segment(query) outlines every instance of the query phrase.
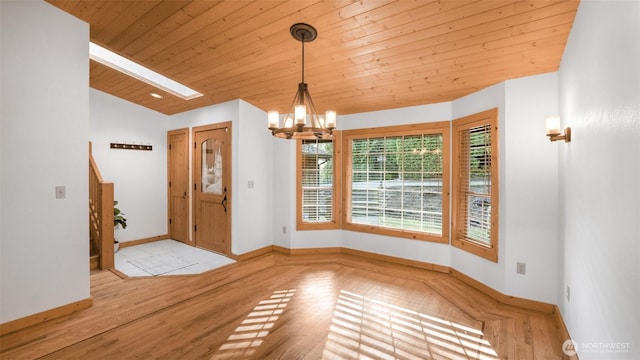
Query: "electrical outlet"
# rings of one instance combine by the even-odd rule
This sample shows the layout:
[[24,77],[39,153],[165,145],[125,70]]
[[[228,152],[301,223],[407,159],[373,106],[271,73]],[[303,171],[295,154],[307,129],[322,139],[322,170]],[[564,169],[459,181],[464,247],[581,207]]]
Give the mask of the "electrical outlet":
[[568,284],[566,287],[566,294],[567,302],[570,302],[570,287]]
[[287,228],[286,230],[286,226],[283,226],[282,229],[282,233],[285,234],[286,234]]
[[526,274],[526,263],[517,262],[517,273],[522,275]]

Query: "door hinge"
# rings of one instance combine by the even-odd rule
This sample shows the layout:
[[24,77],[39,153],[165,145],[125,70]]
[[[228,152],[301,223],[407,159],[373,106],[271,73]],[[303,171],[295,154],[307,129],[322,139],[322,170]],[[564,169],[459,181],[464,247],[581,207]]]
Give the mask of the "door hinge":
[[168,147],[170,151],[172,149],[172,145],[170,143]]
[[172,220],[171,217],[169,220],[169,224],[172,224]]
[[197,184],[194,183],[194,191],[197,190]]
[[197,230],[197,225],[194,225],[194,232],[198,231]]
[[169,182],[169,187],[173,186],[172,185],[172,183],[170,180]]
[[198,143],[194,142],[194,150],[197,146],[195,145]]

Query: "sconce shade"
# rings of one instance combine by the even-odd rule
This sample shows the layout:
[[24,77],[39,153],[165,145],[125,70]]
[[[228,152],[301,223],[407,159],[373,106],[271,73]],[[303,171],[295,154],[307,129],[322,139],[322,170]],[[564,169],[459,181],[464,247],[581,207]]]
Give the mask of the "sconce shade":
[[560,120],[559,116],[547,116],[545,120],[546,134],[549,135],[557,135],[561,134],[560,124]]
[[560,117],[556,115],[557,116],[549,116],[545,118],[545,122],[546,134],[549,137],[550,141],[554,141],[563,140],[566,142],[571,142],[571,128],[569,127],[565,128],[565,133],[563,136],[562,133],[560,123]]

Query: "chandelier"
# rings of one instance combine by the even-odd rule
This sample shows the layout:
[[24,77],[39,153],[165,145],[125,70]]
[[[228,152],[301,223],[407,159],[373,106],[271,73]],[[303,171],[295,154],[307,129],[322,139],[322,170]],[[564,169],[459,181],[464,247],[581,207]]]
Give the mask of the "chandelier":
[[298,85],[298,89],[294,97],[289,113],[283,116],[282,126],[280,126],[280,114],[276,111],[268,111],[268,126],[271,131],[273,136],[286,139],[331,139],[333,130],[336,124],[336,111],[328,111],[323,115],[318,115],[309,92],[308,87],[304,80],[304,43],[312,41],[317,38],[317,32],[315,28],[310,25],[303,23],[298,23],[290,26],[290,32],[293,38],[294,38],[302,43],[302,80]]

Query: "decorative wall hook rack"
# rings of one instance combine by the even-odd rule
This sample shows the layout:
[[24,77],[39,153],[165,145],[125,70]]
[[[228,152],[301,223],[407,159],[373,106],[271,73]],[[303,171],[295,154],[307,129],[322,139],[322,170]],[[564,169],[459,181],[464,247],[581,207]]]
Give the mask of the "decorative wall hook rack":
[[112,149],[116,149],[137,150],[145,150],[149,151],[153,150],[151,145],[133,144],[113,143],[110,144],[110,145],[111,150]]

